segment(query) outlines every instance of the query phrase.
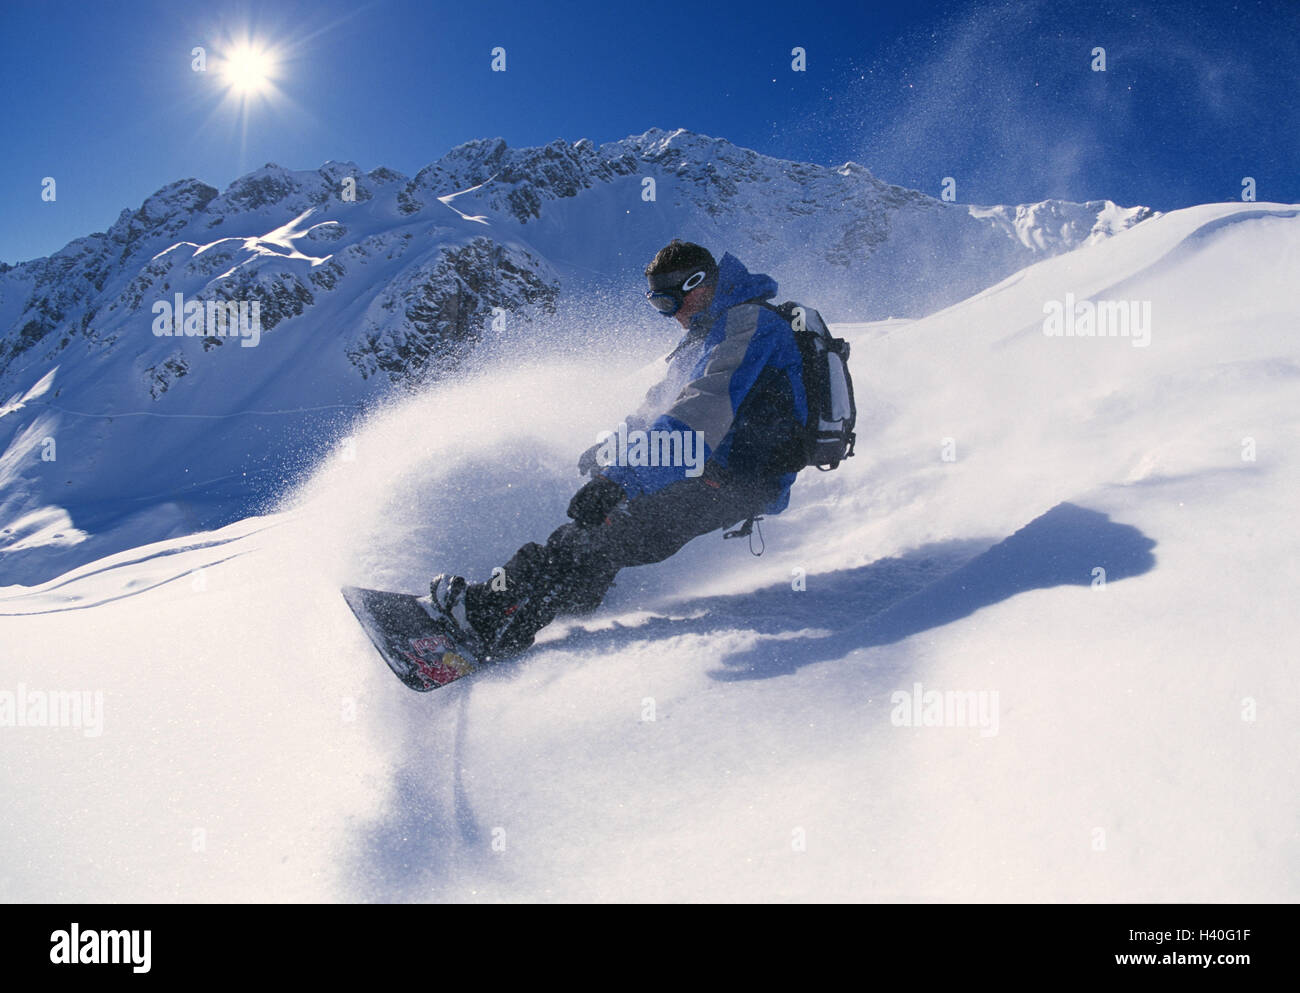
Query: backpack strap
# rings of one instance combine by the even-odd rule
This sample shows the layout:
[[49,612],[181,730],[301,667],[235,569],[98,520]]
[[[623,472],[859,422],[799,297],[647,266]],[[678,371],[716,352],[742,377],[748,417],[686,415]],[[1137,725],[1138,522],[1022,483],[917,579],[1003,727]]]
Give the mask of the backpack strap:
[[775,313],[788,323],[792,322],[793,315],[794,301],[788,301],[779,305],[772,303],[768,297],[758,297],[743,301],[741,305],[756,305]]

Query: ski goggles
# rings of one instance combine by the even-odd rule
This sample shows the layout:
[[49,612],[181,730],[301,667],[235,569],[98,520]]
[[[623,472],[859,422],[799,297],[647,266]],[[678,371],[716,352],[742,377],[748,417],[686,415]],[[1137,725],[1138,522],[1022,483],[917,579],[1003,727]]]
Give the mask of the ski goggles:
[[694,270],[689,269],[651,275],[648,279],[650,288],[646,292],[646,298],[655,309],[664,316],[671,317],[677,313],[683,304],[685,295],[708,280],[708,274],[704,269]]

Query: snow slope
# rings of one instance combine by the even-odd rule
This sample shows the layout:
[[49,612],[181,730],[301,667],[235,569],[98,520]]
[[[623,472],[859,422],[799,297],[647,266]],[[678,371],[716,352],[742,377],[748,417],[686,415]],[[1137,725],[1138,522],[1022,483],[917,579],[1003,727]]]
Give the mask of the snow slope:
[[[383,668],[336,592],[344,581],[415,591],[442,567],[479,574],[562,520],[577,454],[655,372],[630,353],[604,375],[565,356],[475,374],[375,412],[277,513],[93,561],[41,586],[0,589],[0,688],[103,692],[102,735],[70,727],[3,727],[0,896],[7,900],[1295,900],[1300,894],[1295,767],[1298,536],[1293,509],[1300,473],[1300,207],[1217,203],[1175,212],[1025,270],[927,319],[847,325],[860,404],[859,458],[797,482],[790,511],[766,523],[764,556],[706,535],[666,564],[625,572],[599,615],[549,629],[534,653],[428,695],[410,694]],[[1044,336],[1044,302],[1077,298],[1150,301],[1151,341]],[[899,727],[893,694],[924,690],[996,692],[995,724]],[[475,414],[487,402],[502,416],[486,428]]]

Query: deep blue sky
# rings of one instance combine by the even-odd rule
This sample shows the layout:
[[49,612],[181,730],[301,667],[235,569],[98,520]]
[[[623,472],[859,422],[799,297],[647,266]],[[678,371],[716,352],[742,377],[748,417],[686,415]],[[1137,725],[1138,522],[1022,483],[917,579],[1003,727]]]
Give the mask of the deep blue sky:
[[[164,184],[191,175],[219,187],[270,160],[292,168],[314,168],[330,158],[413,173],[465,139],[500,136],[516,147],[587,137],[599,143],[657,127],[687,127],[774,155],[833,166],[853,158],[886,180],[937,195],[943,176],[955,176],[959,201],[985,203],[1101,198],[1165,209],[1238,197],[1242,175],[1257,178],[1260,200],[1300,201],[1300,3],[1295,0],[968,3],[698,2],[373,2],[27,2],[6,0],[0,31],[0,149],[0,260],[11,262],[47,254],[78,236],[102,229]],[[223,100],[220,76],[190,71],[190,49],[203,44],[213,59],[227,38],[247,33],[280,48],[279,98],[241,116]],[[808,52],[808,72],[792,73],[789,51],[798,44]],[[1108,71],[1092,73],[1089,53],[1096,44],[1107,49]],[[490,50],[499,44],[507,50],[507,72],[490,72]],[[40,182],[55,176],[58,200],[41,202]]]

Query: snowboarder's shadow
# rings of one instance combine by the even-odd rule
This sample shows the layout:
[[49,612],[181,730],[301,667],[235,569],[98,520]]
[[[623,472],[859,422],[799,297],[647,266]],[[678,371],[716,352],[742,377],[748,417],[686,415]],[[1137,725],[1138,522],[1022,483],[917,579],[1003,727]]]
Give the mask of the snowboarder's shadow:
[[545,647],[580,649],[624,644],[631,630],[651,638],[741,630],[759,635],[749,646],[727,656],[709,676],[724,681],[767,678],[793,673],[806,664],[841,658],[856,650],[891,644],[960,619],[1024,591],[1066,585],[1097,588],[1147,572],[1155,565],[1154,542],[1134,526],[1112,522],[1106,514],[1062,502],[1001,542],[957,541],[924,546],[902,557],[878,561],[862,567],[808,577],[804,592],[784,584],[741,595],[711,597],[682,602],[638,627],[573,631]]

